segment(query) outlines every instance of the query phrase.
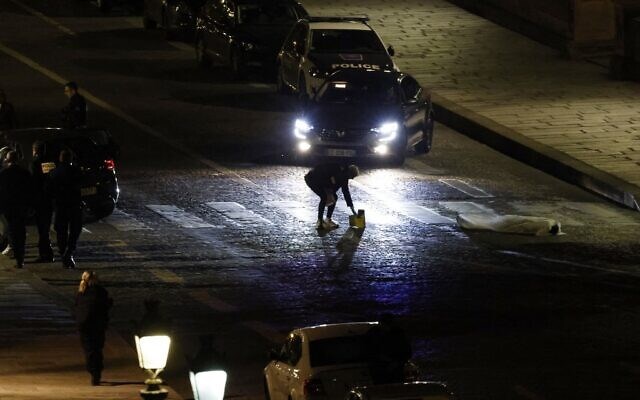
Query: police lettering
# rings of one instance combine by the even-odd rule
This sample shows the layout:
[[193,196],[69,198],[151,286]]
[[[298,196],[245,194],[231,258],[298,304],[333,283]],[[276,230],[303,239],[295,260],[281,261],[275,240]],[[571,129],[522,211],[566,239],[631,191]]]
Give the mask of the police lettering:
[[359,64],[347,63],[343,63],[341,64],[332,64],[331,67],[333,69],[365,69],[380,70],[380,66],[379,65],[371,64]]

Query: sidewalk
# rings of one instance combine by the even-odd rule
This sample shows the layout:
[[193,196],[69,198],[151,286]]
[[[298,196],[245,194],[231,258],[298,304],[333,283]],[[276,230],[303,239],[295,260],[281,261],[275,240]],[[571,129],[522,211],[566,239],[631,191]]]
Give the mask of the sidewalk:
[[[137,365],[136,352],[116,332],[108,331],[104,352],[105,364],[101,386],[90,386],[90,376],[84,369],[84,359],[70,309],[73,293],[66,299],[62,298],[51,288],[26,269],[18,270],[13,268],[13,260],[0,255],[0,399],[5,400],[45,399],[76,400],[107,399],[113,400],[140,399],[139,390],[144,388],[145,373]],[[169,399],[182,399],[170,388],[166,387],[169,391]]]
[[[637,208],[640,200],[640,83],[614,81],[609,78],[607,68],[581,61],[566,60],[559,52],[472,14],[443,0],[353,0],[349,2],[334,0],[309,0],[304,3],[312,15],[347,15],[366,14],[387,45],[393,45],[396,51],[395,60],[401,70],[413,75],[425,86],[432,90],[438,120],[511,156],[560,178],[600,194],[626,206]],[[438,144],[437,131],[434,146]]]

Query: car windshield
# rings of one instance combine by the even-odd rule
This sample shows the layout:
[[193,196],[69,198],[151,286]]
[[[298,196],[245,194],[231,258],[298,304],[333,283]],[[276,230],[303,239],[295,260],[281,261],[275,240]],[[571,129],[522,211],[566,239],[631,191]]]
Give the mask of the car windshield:
[[361,83],[341,82],[335,81],[327,82],[321,89],[317,98],[318,103],[356,103],[379,104],[396,104],[400,101],[400,97],[398,87],[388,80],[372,80],[371,82]]
[[329,53],[377,53],[384,52],[384,46],[374,32],[370,30],[336,30],[321,29],[313,31],[311,46],[311,51]]
[[282,4],[266,2],[261,3],[249,4],[239,4],[237,9],[238,13],[238,23],[246,25],[267,25],[290,24],[294,23],[298,18],[294,6],[291,4]]
[[318,367],[331,365],[367,363],[367,353],[365,335],[356,335],[354,336],[349,336],[315,340],[309,343],[310,351],[310,363],[311,367]]

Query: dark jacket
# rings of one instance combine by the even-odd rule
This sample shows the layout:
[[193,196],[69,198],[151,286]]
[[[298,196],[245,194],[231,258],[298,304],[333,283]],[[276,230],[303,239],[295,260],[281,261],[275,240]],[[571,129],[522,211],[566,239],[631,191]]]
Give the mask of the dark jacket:
[[63,206],[74,207],[82,205],[81,194],[81,180],[82,178],[80,169],[76,166],[72,164],[60,164],[49,173],[49,189],[48,191],[52,196],[57,206]]
[[86,126],[87,122],[87,105],[84,97],[77,93],[70,97],[68,104],[62,110],[62,121],[65,128],[76,128]]
[[322,164],[315,167],[304,176],[310,185],[325,190],[329,190],[333,193],[335,193],[340,189],[342,189],[343,195],[348,207],[353,207],[353,205],[348,185],[349,176],[347,168],[348,167],[336,164]]
[[28,170],[16,164],[12,165],[4,168],[0,172],[0,209],[6,212],[18,209],[25,209],[33,203],[33,184],[31,175]]
[[112,299],[109,298],[107,290],[99,284],[95,284],[87,287],[84,293],[77,293],[75,303],[75,313],[77,326],[80,331],[103,331],[107,329],[109,318],[108,312],[112,305]]
[[17,127],[17,121],[14,108],[12,104],[7,102],[2,102],[4,103],[0,103],[0,130],[13,129]]

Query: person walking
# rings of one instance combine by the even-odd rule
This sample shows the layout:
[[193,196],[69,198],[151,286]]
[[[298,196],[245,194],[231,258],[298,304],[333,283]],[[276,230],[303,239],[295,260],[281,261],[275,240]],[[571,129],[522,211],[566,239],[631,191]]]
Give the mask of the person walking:
[[13,105],[7,101],[5,92],[0,88],[0,130],[14,129],[17,128],[17,120],[15,115],[15,111]]
[[72,163],[72,153],[67,149],[60,151],[59,158],[59,164],[50,173],[49,186],[54,202],[55,219],[54,224],[54,228],[56,232],[58,251],[62,258],[63,267],[68,269],[75,268],[76,264],[73,256],[76,249],[78,240],[82,229],[82,210],[81,189],[80,185],[81,179],[81,172],[79,168]]
[[87,106],[85,98],[78,92],[79,88],[76,82],[71,81],[65,84],[64,89],[65,95],[69,98],[69,102],[62,110],[62,121],[65,128],[73,129],[77,128],[86,127],[87,123]]
[[54,257],[50,237],[50,230],[52,219],[53,208],[51,196],[48,192],[49,169],[52,163],[44,162],[44,143],[40,141],[36,141],[32,146],[32,161],[30,165],[30,171],[33,177],[34,189],[34,197],[35,215],[38,233],[38,243],[39,257],[34,261],[38,263],[50,263],[54,261]]
[[26,233],[26,221],[29,205],[32,199],[32,178],[29,171],[17,164],[18,160],[18,153],[15,151],[9,151],[6,156],[5,161],[5,166],[0,173],[0,208],[3,212],[8,225],[9,237],[16,262],[15,268],[22,268],[24,264]]
[[89,271],[84,271],[82,275],[76,296],[75,303],[75,314],[77,325],[86,362],[86,369],[91,375],[91,383],[94,387],[100,384],[102,372],[104,368],[103,358],[103,349],[105,341],[105,334],[108,326],[109,318],[109,311],[112,306],[113,302],[105,288],[99,284],[98,278],[95,272]]
[[[332,216],[336,205],[337,197],[337,191],[341,189],[346,203],[354,215],[356,214],[351,197],[348,185],[349,179],[353,179],[359,175],[359,168],[355,165],[351,165],[347,166],[332,163],[328,164],[322,164],[315,167],[305,175],[305,181],[307,185],[320,199],[318,206],[318,210],[316,226],[317,229],[334,229],[339,225],[332,221]],[[323,221],[324,209],[327,206],[326,219]]]

